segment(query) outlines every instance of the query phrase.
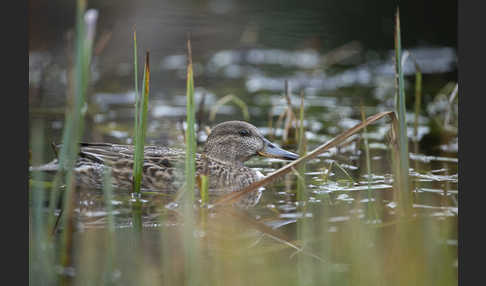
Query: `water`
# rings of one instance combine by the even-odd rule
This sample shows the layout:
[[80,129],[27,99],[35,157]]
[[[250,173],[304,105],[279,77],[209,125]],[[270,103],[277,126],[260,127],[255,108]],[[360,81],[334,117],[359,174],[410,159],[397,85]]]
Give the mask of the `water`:
[[[204,112],[199,116],[203,126],[231,119],[244,119],[241,110],[234,104],[222,105],[212,122],[209,115],[217,100],[228,94],[235,95],[247,104],[251,122],[268,138],[291,151],[296,151],[297,143],[291,135],[285,141],[283,123],[277,126],[278,118],[287,106],[283,93],[285,79],[289,82],[291,102],[296,113],[299,107],[301,90],[305,95],[305,125],[309,151],[361,121],[360,104],[367,116],[394,108],[393,56],[393,6],[386,1],[372,8],[363,1],[350,5],[333,0],[319,7],[296,7],[287,1],[263,7],[259,1],[212,1],[187,3],[151,1],[91,1],[88,5],[99,9],[98,42],[95,50],[84,141],[131,144],[134,106],[131,32],[135,23],[140,51],[150,50],[152,71],[147,143],[182,147],[185,112],[185,39],[191,32],[197,104],[204,98]],[[378,281],[414,281],[408,274],[412,273],[422,283],[433,281],[434,274],[445,270],[444,283],[454,283],[457,277],[458,156],[457,131],[457,98],[449,105],[448,98],[457,80],[455,22],[443,20],[455,12],[455,5],[444,4],[444,12],[431,24],[424,25],[428,3],[421,8],[400,2],[404,47],[409,54],[405,66],[410,146],[410,178],[413,191],[415,215],[409,244],[417,249],[395,266],[403,272],[395,277],[384,269],[389,258],[381,252],[392,244],[397,215],[397,199],[393,191],[391,155],[388,145],[389,122],[383,119],[369,127],[366,135],[370,145],[371,179],[367,173],[362,133],[305,164],[306,201],[296,199],[297,175],[290,174],[266,187],[258,204],[245,213],[246,217],[220,216],[210,210],[207,228],[197,230],[197,238],[209,245],[203,260],[211,269],[206,272],[208,283],[234,284],[235,280],[262,284],[302,282],[306,279],[323,284],[347,284],[355,282],[357,272],[363,276],[360,285]],[[165,196],[155,193],[142,194],[143,239],[141,248],[133,247],[132,196],[115,189],[112,205],[116,231],[113,246],[117,251],[114,260],[118,263],[110,276],[116,283],[129,285],[138,282],[180,284],[180,227],[183,221],[178,205]],[[37,0],[32,14],[29,56],[30,119],[46,121],[45,157],[53,158],[50,141],[60,143],[63,125],[67,77],[66,35],[74,19],[72,2],[43,7]],[[95,189],[77,192],[75,203],[75,266],[65,275],[77,277],[79,283],[98,281],[105,255],[92,249],[104,249],[107,217],[103,194]],[[416,143],[413,128],[414,58],[423,71],[423,98]],[[298,251],[272,236],[263,226],[280,231],[292,242],[303,238],[307,251],[332,262],[324,267],[302,251]],[[280,160],[254,158],[246,164],[267,175],[285,164]],[[49,11],[49,22],[36,25],[43,11]],[[306,270],[295,270],[296,261],[307,266]],[[202,130],[198,133],[200,147],[206,136]],[[376,278],[374,272],[384,273],[381,279]],[[365,257],[375,262],[368,266]],[[225,265],[229,258],[235,265]],[[138,266],[129,261],[139,261]]]

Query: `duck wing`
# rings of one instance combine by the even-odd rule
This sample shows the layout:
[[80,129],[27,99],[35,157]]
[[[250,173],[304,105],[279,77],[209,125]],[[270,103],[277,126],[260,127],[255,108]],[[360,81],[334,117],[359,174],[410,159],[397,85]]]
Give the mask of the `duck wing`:
[[[111,166],[116,165],[118,161],[134,160],[135,154],[135,147],[132,145],[127,145],[104,143],[81,143],[80,147],[78,164],[85,163],[88,161],[95,163]],[[178,161],[184,158],[184,151],[176,149],[160,146],[145,146],[144,151],[144,164],[158,164],[167,165],[167,161]]]
[[[80,148],[79,157],[76,164],[76,170],[82,184],[99,187],[101,183],[104,166],[110,166],[112,169],[113,186],[130,189],[132,186],[132,181],[134,161],[135,149],[134,145],[126,145],[103,143],[81,143]],[[147,190],[163,190],[171,192],[177,190],[180,186],[185,155],[183,150],[176,149],[160,146],[146,146],[144,149],[144,159],[142,173],[142,189]]]

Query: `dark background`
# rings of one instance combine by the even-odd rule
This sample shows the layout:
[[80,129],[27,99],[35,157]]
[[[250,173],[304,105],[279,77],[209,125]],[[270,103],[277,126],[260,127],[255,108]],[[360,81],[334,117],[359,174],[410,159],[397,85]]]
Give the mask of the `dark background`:
[[[113,58],[122,57],[131,43],[131,30],[136,23],[140,45],[148,47],[155,53],[169,54],[179,50],[183,50],[187,32],[190,32],[195,48],[195,54],[209,52],[214,49],[234,48],[241,44],[239,40],[244,29],[251,25],[258,27],[259,35],[257,44],[267,48],[294,49],[308,46],[323,51],[328,50],[354,40],[360,41],[366,48],[376,50],[390,50],[393,46],[393,18],[398,5],[400,9],[403,47],[412,47],[422,45],[457,46],[457,1],[452,0],[442,1],[338,0],[324,1],[241,1],[222,0],[212,1],[169,1],[147,0],[139,1],[117,0],[103,0],[99,1],[88,1],[88,8],[99,9],[98,32],[112,31],[112,38],[105,51]],[[29,2],[29,50],[51,50],[63,45],[66,31],[74,26],[75,12],[75,1],[55,0],[39,0]]]

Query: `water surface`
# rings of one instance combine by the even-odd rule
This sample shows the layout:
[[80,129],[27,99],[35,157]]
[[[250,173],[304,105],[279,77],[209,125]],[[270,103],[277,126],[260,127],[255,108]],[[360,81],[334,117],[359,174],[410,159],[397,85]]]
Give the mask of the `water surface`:
[[[184,3],[165,1],[90,1],[89,6],[100,10],[83,141],[130,144],[133,133],[134,100],[131,32],[136,24],[141,63],[142,51],[149,50],[152,70],[147,144],[182,147],[185,113],[185,42],[190,31],[193,54],[197,103],[205,102],[198,115],[200,128],[230,119],[244,119],[242,111],[234,104],[222,105],[212,121],[209,115],[218,100],[230,93],[248,104],[249,121],[260,129],[265,136],[295,153],[298,145],[292,133],[287,136],[279,117],[285,110],[284,83],[288,81],[293,110],[298,114],[301,91],[304,95],[305,125],[308,152],[361,121],[361,109],[367,116],[394,108],[393,25],[394,7],[387,0],[373,6],[361,0],[349,5],[341,1],[329,1],[317,7],[296,6],[288,1],[265,5],[257,1],[211,1]],[[247,220],[232,216],[212,216],[207,229],[200,229],[195,233],[207,247],[200,263],[208,265],[207,281],[230,283],[235,281],[283,283],[309,280],[326,284],[347,284],[355,281],[359,268],[366,272],[363,279],[376,282],[374,271],[383,272],[384,281],[395,281],[386,270],[388,257],[382,253],[388,249],[398,216],[397,199],[393,191],[392,161],[388,135],[390,128],[389,120],[381,120],[337,147],[306,163],[304,201],[296,198],[298,176],[292,173],[266,187],[258,204],[243,212]],[[436,273],[444,273],[445,284],[457,280],[457,251],[458,181],[457,98],[448,102],[457,80],[456,25],[449,14],[456,14],[454,5],[444,4],[443,14],[433,16],[436,21],[426,25],[430,7],[401,3],[404,50],[408,55],[404,65],[408,111],[407,115],[410,157],[409,177],[413,190],[414,219],[411,224],[414,252],[401,260],[416,268],[402,271],[396,279],[407,279],[407,270],[415,273],[418,284],[433,281]],[[171,284],[181,283],[180,230],[183,222],[178,205],[162,194],[148,193],[142,195],[143,248],[133,248],[132,196],[116,189],[112,204],[116,239],[110,244],[116,251],[116,267],[107,273],[119,284],[129,285],[141,280],[154,285],[162,281]],[[46,160],[54,158],[49,142],[60,143],[64,121],[70,48],[69,33],[74,17],[72,4],[60,1],[30,3],[32,11],[29,56],[29,102],[31,123],[38,120],[45,123],[43,148]],[[75,277],[74,282],[98,281],[101,272],[96,266],[107,256],[93,249],[103,249],[108,220],[103,193],[98,190],[77,191],[75,202],[75,265],[59,272]],[[416,137],[414,131],[414,101],[415,59],[423,72],[423,97]],[[286,163],[278,160],[254,158],[246,164],[268,175]],[[258,224],[280,231],[290,240],[304,242],[306,251],[298,251],[262,230]],[[371,170],[367,171],[364,138],[369,142]],[[207,135],[201,128],[197,138],[201,147]],[[326,267],[309,252],[329,262]],[[49,11],[47,20],[41,20],[41,11]],[[297,261],[308,270],[295,269]],[[141,261],[137,267],[126,261]],[[375,263],[366,266],[366,257]],[[250,277],[260,269],[258,273],[254,281]],[[228,260],[234,261],[234,265],[225,265]]]

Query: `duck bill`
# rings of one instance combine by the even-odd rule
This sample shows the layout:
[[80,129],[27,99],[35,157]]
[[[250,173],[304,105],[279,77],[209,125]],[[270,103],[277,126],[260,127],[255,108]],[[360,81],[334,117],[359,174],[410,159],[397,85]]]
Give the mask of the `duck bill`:
[[288,160],[295,160],[299,158],[299,156],[293,153],[280,148],[266,139],[264,137],[263,142],[264,140],[264,146],[263,150],[259,151],[258,152],[259,155],[267,157],[283,159]]

